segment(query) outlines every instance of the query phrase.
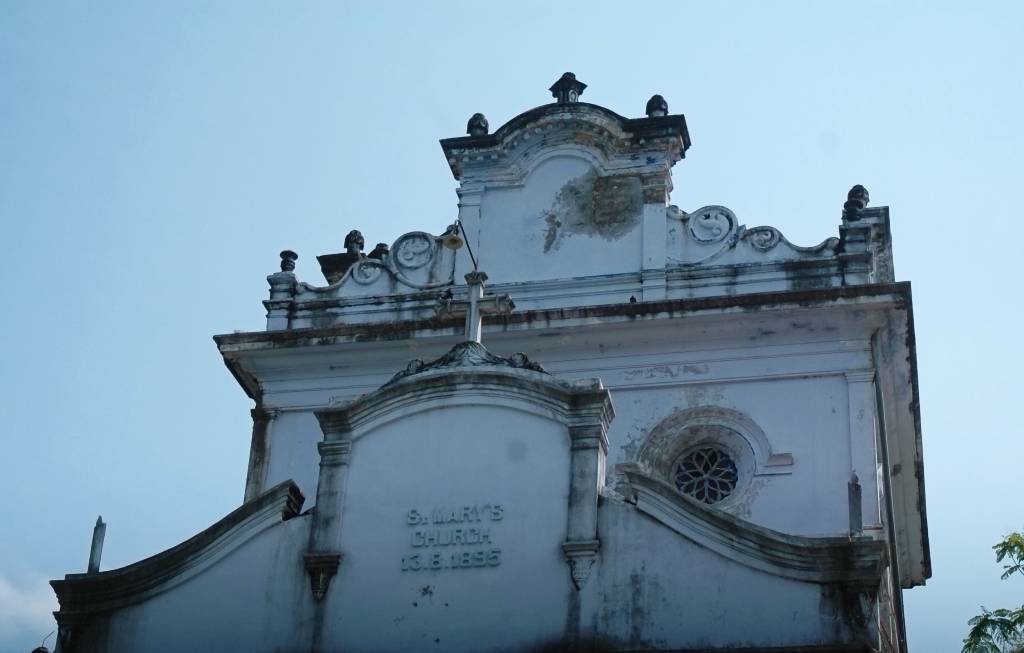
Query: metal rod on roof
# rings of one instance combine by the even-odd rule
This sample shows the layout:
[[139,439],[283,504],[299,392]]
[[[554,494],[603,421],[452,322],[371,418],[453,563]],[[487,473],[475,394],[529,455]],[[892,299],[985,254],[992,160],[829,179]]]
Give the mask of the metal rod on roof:
[[456,222],[458,225],[461,232],[473,265],[473,270],[478,272],[478,264],[475,256],[472,249],[468,236],[465,231],[464,227],[460,219],[457,219]]
[[88,573],[99,573],[100,563],[105,535],[106,525],[102,520],[102,516],[98,516],[94,529],[88,565]]

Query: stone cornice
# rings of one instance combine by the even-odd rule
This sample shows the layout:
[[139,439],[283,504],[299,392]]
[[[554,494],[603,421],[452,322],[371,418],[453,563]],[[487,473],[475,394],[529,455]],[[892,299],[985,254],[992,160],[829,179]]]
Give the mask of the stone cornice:
[[808,537],[788,535],[753,524],[684,496],[662,480],[649,476],[633,465],[622,465],[619,470],[626,478],[626,484],[619,487],[629,500],[635,501],[636,508],[695,543],[738,563],[776,576],[816,583],[840,583],[867,591],[876,591],[884,564],[884,542],[866,537]]
[[179,545],[136,563],[122,568],[91,574],[67,574],[63,580],[50,581],[60,603],[58,617],[93,614],[132,605],[148,597],[169,589],[208,568],[262,531],[299,514],[304,498],[297,485],[289,480],[279,484],[253,500],[244,504],[210,527]]
[[[815,289],[714,296],[660,301],[585,306],[566,308],[519,311],[511,314],[484,318],[484,324],[500,324],[507,328],[523,325],[527,327],[533,324],[570,326],[577,322],[600,319],[608,322],[679,318],[699,315],[755,311],[762,315],[771,312],[826,307],[842,307],[853,303],[859,308],[866,308],[865,303],[871,303],[871,308],[908,308],[910,296],[910,282],[887,283]],[[248,332],[216,335],[214,339],[222,353],[243,350],[337,344],[351,342],[405,340],[423,336],[428,332],[440,335],[460,333],[464,325],[464,319],[452,317],[445,319],[425,319],[372,324],[341,325],[319,328]]]

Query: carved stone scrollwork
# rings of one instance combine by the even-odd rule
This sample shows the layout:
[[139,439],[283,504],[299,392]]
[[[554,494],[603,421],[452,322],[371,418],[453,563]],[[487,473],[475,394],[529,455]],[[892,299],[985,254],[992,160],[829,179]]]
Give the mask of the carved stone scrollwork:
[[597,558],[597,554],[600,546],[599,540],[587,540],[585,541],[573,541],[565,542],[562,547],[570,567],[572,581],[577,590],[582,589],[589,577]]
[[719,206],[709,206],[689,215],[690,234],[698,242],[708,244],[720,242],[730,236],[736,227],[736,220],[734,215],[729,209]]
[[494,355],[481,344],[474,342],[464,342],[456,345],[446,354],[430,362],[425,362],[419,359],[414,359],[407,364],[406,368],[393,376],[384,386],[392,384],[406,377],[430,370],[452,367],[467,367],[487,365],[492,366],[501,366],[528,370],[548,374],[542,366],[532,361],[524,353],[517,353],[507,358]]
[[417,269],[430,263],[434,256],[435,245],[434,238],[428,234],[420,232],[412,232],[401,237],[396,241],[391,251],[392,259],[399,268],[410,269]]
[[381,277],[385,269],[385,265],[374,259],[362,259],[353,265],[351,272],[351,276],[354,281],[363,285],[371,284]]
[[337,572],[341,561],[341,553],[306,553],[304,557],[305,567],[309,576],[311,589],[314,600],[319,602],[326,596],[331,580]]
[[781,241],[781,234],[777,229],[770,227],[757,227],[749,229],[743,237],[746,238],[752,247],[760,251],[767,251],[775,247]]

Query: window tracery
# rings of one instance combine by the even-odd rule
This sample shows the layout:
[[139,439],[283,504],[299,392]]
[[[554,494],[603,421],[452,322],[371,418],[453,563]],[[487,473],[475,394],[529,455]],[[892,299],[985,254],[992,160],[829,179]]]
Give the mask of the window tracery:
[[736,462],[729,453],[720,447],[710,446],[702,446],[685,453],[677,459],[674,472],[674,482],[679,491],[707,504],[714,504],[728,497],[736,488],[739,478],[739,473]]

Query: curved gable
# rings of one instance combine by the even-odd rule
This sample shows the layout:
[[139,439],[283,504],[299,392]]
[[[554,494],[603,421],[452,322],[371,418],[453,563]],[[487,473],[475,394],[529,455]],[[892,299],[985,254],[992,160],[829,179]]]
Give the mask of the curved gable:
[[[608,426],[613,414],[609,392],[598,381],[560,382],[520,354],[506,359],[492,354],[476,342],[464,342],[430,364],[416,360],[382,387],[349,403],[315,412],[324,434],[315,512],[306,564],[324,625],[324,647],[372,651],[381,631],[393,627],[392,615],[404,612],[408,597],[428,589],[462,605],[488,606],[477,612],[476,633],[493,633],[494,641],[473,642],[475,647],[527,645],[536,636],[558,637],[572,608],[568,587],[582,588],[597,560],[600,543],[597,532],[598,488],[603,486]],[[442,614],[424,601],[424,609],[411,614],[389,643],[394,649],[415,649],[422,631],[437,627]],[[459,627],[447,625],[442,639],[459,641]],[[517,582],[526,576],[534,579],[528,589]]]

